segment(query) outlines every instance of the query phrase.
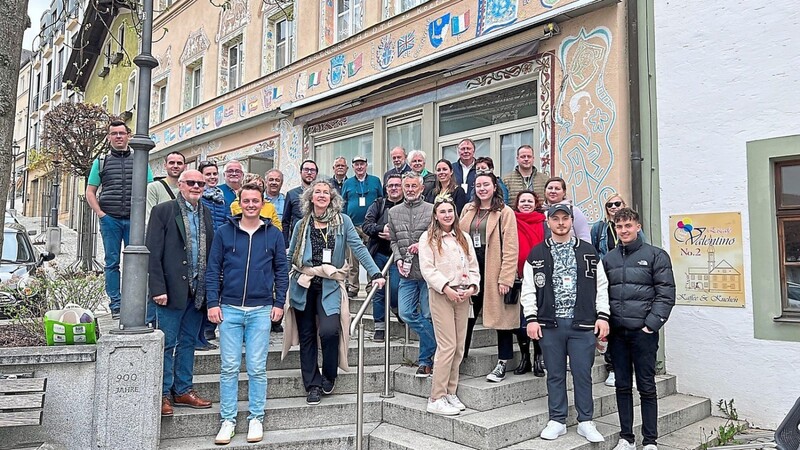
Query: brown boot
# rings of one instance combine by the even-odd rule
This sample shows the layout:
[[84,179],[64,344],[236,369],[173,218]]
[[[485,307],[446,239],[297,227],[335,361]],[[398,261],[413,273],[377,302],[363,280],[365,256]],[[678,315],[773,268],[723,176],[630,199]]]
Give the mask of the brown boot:
[[200,409],[211,408],[212,402],[202,398],[194,390],[190,390],[184,394],[175,396],[174,401],[175,406],[188,406],[193,408]]
[[169,396],[163,396],[162,398],[161,409],[161,415],[164,416],[172,416],[174,412],[172,404],[170,400]]

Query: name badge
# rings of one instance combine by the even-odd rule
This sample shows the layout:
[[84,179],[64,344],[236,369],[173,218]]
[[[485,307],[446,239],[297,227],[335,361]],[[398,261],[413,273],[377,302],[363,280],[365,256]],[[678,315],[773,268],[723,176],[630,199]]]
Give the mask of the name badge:
[[564,275],[566,276],[562,276],[562,286],[567,289],[571,289],[570,290],[574,289],[574,285],[575,281],[573,277],[572,276],[568,276]]
[[461,188],[463,189],[465,193],[468,192],[468,187],[467,183],[463,183],[462,185],[461,183]]
[[475,232],[472,237],[473,241],[473,246],[477,248],[477,247],[481,247],[481,236],[479,232]]
[[323,249],[322,259],[322,263],[327,264],[331,264],[332,262],[332,250],[330,249]]
[[365,207],[366,205],[366,198],[364,197],[359,197],[359,207]]

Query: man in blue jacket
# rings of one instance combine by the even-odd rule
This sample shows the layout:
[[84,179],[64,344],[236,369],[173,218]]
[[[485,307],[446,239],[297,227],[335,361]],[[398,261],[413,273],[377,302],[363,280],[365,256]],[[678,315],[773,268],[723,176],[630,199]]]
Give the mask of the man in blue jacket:
[[469,139],[464,139],[459,142],[457,149],[459,156],[458,160],[452,162],[453,170],[453,177],[456,183],[462,187],[468,198],[472,198],[474,193],[474,189],[476,173],[475,145],[473,140]]
[[220,400],[221,428],[215,440],[215,444],[229,444],[236,425],[239,375],[242,356],[241,348],[244,342],[249,389],[248,442],[258,442],[262,439],[267,384],[266,365],[268,352],[271,322],[281,320],[288,287],[288,266],[282,233],[269,221],[263,221],[258,217],[264,202],[262,187],[257,184],[246,184],[241,189],[239,198],[243,214],[232,218],[218,230],[212,245],[206,275],[206,290],[208,306],[208,317],[211,322],[219,324],[221,369],[220,378]]

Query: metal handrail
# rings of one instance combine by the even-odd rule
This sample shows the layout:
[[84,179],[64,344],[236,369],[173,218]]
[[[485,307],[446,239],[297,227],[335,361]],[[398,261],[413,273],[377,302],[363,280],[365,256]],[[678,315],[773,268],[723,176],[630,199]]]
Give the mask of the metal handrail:
[[[357,379],[357,399],[356,450],[362,450],[363,446],[363,427],[364,423],[363,410],[364,384],[364,342],[363,317],[378,288],[374,284],[359,310],[352,319],[350,327],[350,335],[354,334],[358,329],[358,356]],[[389,269],[394,263],[394,259],[391,255],[381,272],[385,279],[385,322],[388,333],[390,323],[391,295]],[[387,332],[384,342],[385,355],[384,366],[384,391],[381,396],[384,398],[390,398],[394,396],[390,391],[390,374],[389,370],[390,362],[390,337]]]

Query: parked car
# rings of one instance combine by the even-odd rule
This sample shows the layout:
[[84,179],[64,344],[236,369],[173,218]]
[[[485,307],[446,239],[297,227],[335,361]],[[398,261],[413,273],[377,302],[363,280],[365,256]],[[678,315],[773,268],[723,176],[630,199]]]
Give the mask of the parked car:
[[35,293],[26,292],[25,286],[41,265],[45,262],[54,259],[55,255],[51,252],[42,252],[37,254],[30,240],[29,234],[22,225],[13,223],[6,223],[4,227],[4,237],[0,262],[0,282],[6,286],[0,292],[0,318],[8,318],[22,301],[35,301]]
[[7,210],[5,212],[4,223],[12,223],[19,224],[19,222],[15,215]]

